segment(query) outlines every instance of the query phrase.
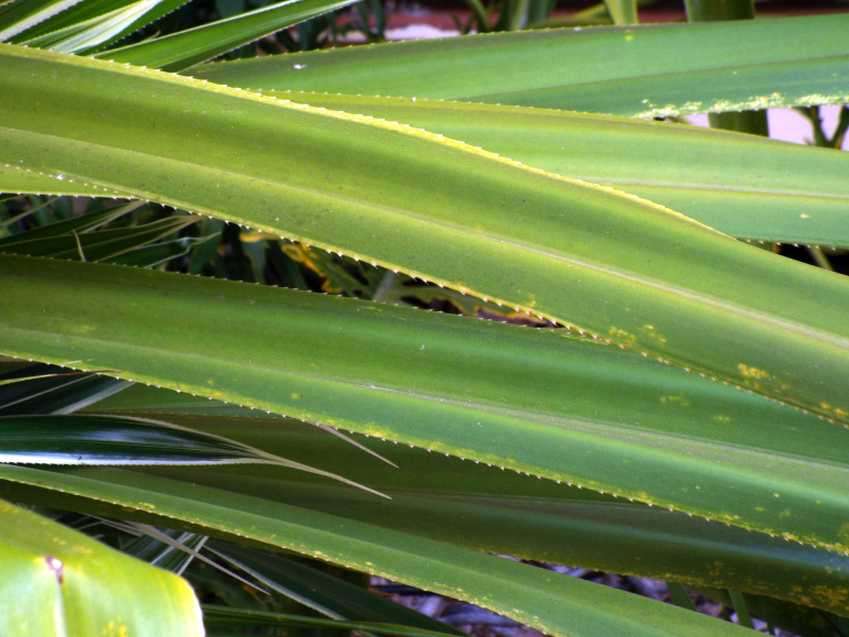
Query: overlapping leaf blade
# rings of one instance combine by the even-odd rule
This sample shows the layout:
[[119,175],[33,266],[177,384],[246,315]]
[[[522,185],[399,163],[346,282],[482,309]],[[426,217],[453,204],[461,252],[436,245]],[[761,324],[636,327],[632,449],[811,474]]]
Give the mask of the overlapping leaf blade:
[[333,467],[344,475],[378,488],[392,496],[391,502],[353,493],[326,482],[320,483],[306,474],[284,474],[263,468],[235,467],[212,473],[166,469],[167,475],[332,513],[476,549],[554,563],[577,564],[599,570],[683,581],[694,586],[726,587],[796,601],[805,596],[805,603],[846,614],[849,609],[849,558],[655,508],[650,508],[581,490],[385,442],[369,440],[368,445],[399,464],[400,471],[380,465],[350,446],[299,424],[242,410],[241,415],[219,415],[233,408],[158,390],[137,386],[90,409],[97,411],[116,410],[164,418],[190,428],[215,433],[278,453],[289,453],[300,462],[318,467],[331,458]]
[[64,474],[22,467],[0,466],[1,479],[153,513],[158,516],[237,537],[258,541],[465,600],[487,607],[554,636],[605,637],[613,633],[643,637],[686,634],[696,636],[745,635],[741,627],[623,592],[488,555],[335,516],[219,490],[123,470],[86,470]]
[[193,74],[213,81],[255,88],[323,91],[358,94],[463,99],[648,117],[846,102],[849,96],[844,72],[849,54],[844,35],[849,24],[849,13],[753,21],[554,30],[496,34],[301,53],[238,62],[215,64],[197,69]]
[[[614,349],[552,333],[342,298],[111,266],[0,255],[0,284],[7,292],[0,303],[0,352],[85,369],[108,369],[114,375],[403,442],[683,510],[739,526],[770,532],[840,552],[849,551],[844,522],[849,511],[846,430],[794,409]],[[523,369],[505,388],[503,373],[508,369]],[[221,330],[238,315],[238,331]]]
[[[309,107],[171,75],[53,53],[1,46],[0,68],[19,99],[1,104],[5,162],[67,179],[95,182],[103,187],[209,214],[398,268],[590,330],[615,344],[764,393],[838,421],[849,421],[849,409],[841,379],[849,369],[849,332],[844,317],[849,308],[849,285],[841,278],[746,247],[650,203],[614,191],[530,169],[450,139],[395,124]],[[87,109],[105,101],[112,105],[93,119]],[[640,252],[622,249],[625,241],[641,244]]]
[[[849,246],[849,195],[845,178],[849,157],[842,153],[704,129],[625,120],[615,117],[572,113],[563,111],[417,99],[355,96],[338,94],[286,92],[275,92],[280,97],[327,108],[403,122],[473,144],[551,172],[611,186],[670,207],[727,234],[748,240],[842,246]],[[86,190],[91,196],[103,196],[102,189],[0,167],[0,190],[26,190],[36,193]]]
[[544,109],[396,98],[286,92],[276,92],[281,97],[314,105],[406,123],[476,145],[550,172],[610,186],[665,205],[728,234],[744,239],[849,246],[849,189],[844,178],[849,168],[849,154],[706,129]]
[[103,466],[158,466],[207,465],[252,463],[267,464],[313,473],[364,489],[374,496],[381,494],[338,475],[239,443],[229,438],[207,434],[159,420],[117,416],[69,415],[15,415],[0,418],[0,462],[20,464]]
[[262,626],[272,626],[280,628],[325,628],[337,630],[355,630],[380,635],[391,635],[401,637],[443,637],[457,633],[416,628],[384,622],[354,622],[342,620],[332,620],[299,615],[258,611],[213,605],[205,605],[204,614],[207,624],[229,627]]

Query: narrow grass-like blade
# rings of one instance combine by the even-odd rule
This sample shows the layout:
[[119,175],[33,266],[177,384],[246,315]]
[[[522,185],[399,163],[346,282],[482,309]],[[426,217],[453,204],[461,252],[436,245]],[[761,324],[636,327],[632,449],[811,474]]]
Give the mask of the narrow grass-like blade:
[[263,586],[329,618],[373,622],[389,622],[428,631],[438,631],[456,635],[463,634],[430,617],[376,595],[351,582],[342,579],[324,570],[316,568],[295,557],[261,551],[253,547],[242,547],[236,544],[213,541],[207,550],[217,558],[250,575]]
[[188,0],[86,0],[16,36],[12,41],[30,46],[43,47],[66,52],[77,52],[81,53],[99,50],[121,40],[182,6]]
[[26,241],[54,238],[58,236],[65,235],[75,232],[81,234],[89,232],[145,205],[141,202],[131,202],[125,205],[97,212],[89,213],[78,217],[74,217],[34,228],[21,233],[0,239],[0,250],[8,250],[8,246]]
[[68,9],[82,0],[18,0],[4,5],[0,6],[0,41],[8,40],[29,28],[43,22],[52,16]]
[[367,491],[373,495],[381,494],[335,474],[312,467],[218,436],[207,434],[162,421],[122,416],[62,415],[19,415],[0,417],[0,462],[22,464],[80,466],[162,466],[260,463],[315,473]]
[[36,365],[0,375],[0,416],[53,413],[66,415],[125,389],[130,384],[108,377],[76,373],[68,374],[66,370],[56,367]]
[[28,233],[19,235],[14,242],[0,243],[0,250],[10,253],[90,261],[111,260],[173,235],[200,220],[198,216],[178,215],[139,225],[111,229],[91,231],[84,234],[67,233],[49,237],[28,239]]
[[98,55],[106,59],[174,71],[183,70],[274,32],[301,22],[350,5],[360,0],[285,0],[247,12],[197,27],[143,42],[104,52]]
[[203,609],[206,625],[240,628],[251,626],[271,626],[281,628],[320,628],[335,630],[350,630],[380,635],[388,635],[400,637],[443,637],[457,634],[453,632],[429,630],[407,626],[382,622],[356,622],[318,618],[299,615],[261,611],[213,605],[205,605]]

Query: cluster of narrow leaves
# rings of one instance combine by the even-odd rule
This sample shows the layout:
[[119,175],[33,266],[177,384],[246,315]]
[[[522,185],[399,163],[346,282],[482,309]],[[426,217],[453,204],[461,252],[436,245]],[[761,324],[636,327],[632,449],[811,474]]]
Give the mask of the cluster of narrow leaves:
[[[401,635],[430,635],[450,629],[387,605],[284,556],[263,556],[221,540],[264,545],[480,604],[551,635],[742,635],[740,626],[496,557],[501,554],[648,576],[715,592],[723,588],[777,625],[841,636],[849,609],[849,410],[844,381],[849,371],[849,284],[843,277],[761,250],[782,241],[838,250],[849,246],[844,153],[645,119],[779,106],[809,107],[846,101],[849,14],[726,23],[541,30],[316,51],[202,65],[221,53],[348,2],[299,0],[274,4],[204,26],[126,43],[123,39],[176,8],[180,3],[16,0],[0,8],[0,146],[0,191],[31,196],[30,209],[7,218],[0,244],[0,355],[0,494],[10,500],[79,513],[121,535],[127,552],[179,573],[198,561],[266,596],[279,595],[326,617],[318,620],[280,607],[220,603],[204,610],[209,631],[240,625],[339,629]],[[48,539],[11,537],[0,549],[27,562],[27,571],[3,564],[3,577],[46,579],[57,619],[108,626],[101,609],[54,601],[91,586]],[[205,272],[222,220],[242,227],[245,245],[260,245],[278,284],[347,291],[358,299],[185,275]],[[193,634],[197,607],[164,602],[179,585],[155,568],[133,576],[155,614],[125,595],[109,598],[132,634]],[[30,224],[55,201],[35,198],[73,195],[131,201]],[[26,612],[5,616],[4,634],[31,634]],[[459,317],[399,305],[410,299],[428,308],[450,300]],[[633,2],[610,3],[618,24],[633,20]],[[28,513],[9,507],[3,529]]]

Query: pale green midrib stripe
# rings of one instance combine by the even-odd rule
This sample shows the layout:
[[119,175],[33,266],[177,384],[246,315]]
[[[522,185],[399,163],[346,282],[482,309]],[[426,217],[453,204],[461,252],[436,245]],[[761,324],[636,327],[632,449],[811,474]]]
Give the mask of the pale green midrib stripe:
[[[765,453],[756,448],[686,435],[655,431],[641,427],[564,416],[549,412],[533,412],[447,396],[442,396],[371,383],[354,381],[345,378],[309,373],[302,370],[294,371],[259,366],[272,374],[317,384],[336,385],[357,390],[383,392],[414,400],[456,407],[503,417],[514,418],[536,424],[552,426],[571,434],[596,440],[594,430],[605,429],[608,435],[604,439],[615,446],[651,450],[659,449],[657,443],[667,439],[685,441],[694,446],[728,452],[754,457],[780,457],[788,462],[810,467],[834,468],[846,472],[848,467],[832,461],[772,450]],[[141,374],[127,378],[93,366],[84,365],[84,361],[54,361],[49,362],[83,371],[100,371],[105,375],[159,387],[163,379]],[[279,413],[279,406],[265,401],[258,401],[252,396],[233,393],[227,402],[272,413],[269,409]],[[207,362],[220,363],[218,359],[200,354],[169,351],[168,356],[196,362],[201,369]],[[155,358],[163,353],[163,349],[118,341],[121,347],[149,353]],[[101,340],[74,334],[74,341],[96,344],[114,344],[115,340]],[[44,331],[5,327],[5,332],[40,336]],[[309,421],[314,416],[309,412],[296,410],[286,415]],[[28,360],[33,352],[18,352],[4,348],[4,354]],[[179,391],[202,397],[205,387],[197,386],[198,393],[188,392],[185,385]],[[719,468],[712,460],[698,460],[707,467]],[[651,438],[647,443],[632,442],[629,438]],[[661,458],[666,456],[663,452],[654,452]],[[739,471],[727,470],[732,475]],[[299,414],[308,414],[306,419]],[[406,441],[401,436],[398,441]],[[168,382],[175,387],[177,383]],[[612,437],[616,443],[609,442]]]
[[[629,177],[613,178],[602,175],[585,174],[587,175],[560,175],[582,182],[615,188],[620,187],[644,187],[662,189],[673,191],[691,190],[698,191],[806,198],[816,200],[830,200],[847,204],[847,215],[849,218],[849,192],[845,193],[768,188],[760,187],[732,186],[724,183],[696,182],[669,182],[660,180],[638,179]],[[2,162],[1,167],[53,179],[52,174]],[[155,155],[117,146],[113,146],[77,139],[81,143],[116,149],[128,153],[135,153],[151,157],[160,157]],[[180,159],[174,161],[212,171],[238,176],[242,173],[235,173]],[[11,129],[1,126],[0,129],[15,130],[21,131],[28,135],[38,135],[46,137],[65,138],[43,133],[37,133],[24,129]],[[296,189],[295,187],[250,176],[250,179],[271,183],[276,187]],[[301,187],[297,190],[313,194],[321,192]],[[98,184],[82,181],[81,185],[99,188]],[[120,186],[108,184],[116,190],[121,190]],[[339,200],[350,201],[350,199],[337,196]],[[108,183],[104,180],[98,179],[98,183]]]
[[[466,114],[473,117],[477,109],[489,114],[498,114],[502,110],[512,113],[539,115],[543,121],[561,123],[571,126],[580,126],[585,123],[615,125],[625,124],[636,129],[640,128],[647,132],[660,132],[672,137],[692,138],[700,141],[729,143],[732,151],[748,151],[750,146],[760,151],[768,147],[776,148],[780,145],[784,151],[795,151],[793,159],[800,162],[799,151],[803,148],[805,153],[812,151],[821,157],[838,152],[813,146],[801,146],[721,129],[707,129],[681,124],[662,124],[615,115],[589,113],[526,105],[506,105],[448,99],[418,98],[412,111],[419,110],[423,113],[430,113],[451,115]],[[629,177],[613,178],[602,175],[588,175],[555,173],[573,180],[604,185],[629,185],[676,189],[686,189],[831,199],[849,203],[849,192],[829,192],[778,188],[734,186],[721,182],[706,182],[646,180]],[[310,98],[351,98],[351,103],[339,102],[321,103],[321,107],[352,113],[362,108],[362,115],[381,118],[366,111],[385,106],[378,102],[385,101],[388,108],[409,108],[411,98],[400,96],[367,96],[304,90],[277,89],[269,91],[256,90],[295,102],[310,104]],[[356,103],[359,98],[379,100],[377,102]],[[398,113],[397,121],[404,122],[404,114]],[[525,160],[528,165],[535,166],[535,160]],[[426,125],[414,125],[429,131]]]
[[616,187],[644,187],[660,189],[671,191],[683,191],[687,190],[723,193],[762,195],[782,197],[793,197],[817,200],[834,201],[847,204],[847,221],[849,221],[849,193],[827,193],[808,191],[738,186],[734,186],[721,183],[677,182],[664,182],[666,181],[626,178],[611,178],[600,175],[575,175],[575,179]]
[[[283,183],[273,182],[261,177],[249,176],[180,159],[166,158],[135,150],[88,141],[74,140],[92,147],[103,148],[193,167],[201,171],[226,175],[236,180],[248,178],[253,182],[314,197],[339,201],[350,206],[368,209],[430,225],[437,228],[449,229],[478,237],[500,246],[506,246],[520,252],[535,254],[560,262],[568,266],[592,271],[615,280],[625,281],[719,309],[741,317],[763,323],[819,341],[837,348],[849,350],[849,340],[821,330],[722,300],[713,296],[664,283],[651,277],[638,275],[525,242],[521,242],[498,234],[420,215],[409,210],[377,204],[373,202],[364,203],[332,193]],[[222,217],[213,210],[206,210],[192,203],[159,196],[155,193],[142,193],[144,198],[164,202],[189,211],[200,211]],[[303,240],[339,253],[352,254],[347,249],[331,244],[322,244],[292,232],[286,232],[288,238]],[[7,130],[17,131],[27,136],[52,138],[61,141],[66,137],[1,126],[0,131]],[[228,218],[242,225],[280,234],[278,229],[263,226],[236,216]],[[362,260],[381,263],[394,270],[409,271],[403,265],[391,264],[370,256]],[[554,320],[570,320],[566,317],[533,311],[538,314]],[[94,182],[125,192],[129,189],[98,180]],[[430,280],[429,274],[408,271],[413,275]],[[489,296],[487,292],[479,291],[482,296]]]

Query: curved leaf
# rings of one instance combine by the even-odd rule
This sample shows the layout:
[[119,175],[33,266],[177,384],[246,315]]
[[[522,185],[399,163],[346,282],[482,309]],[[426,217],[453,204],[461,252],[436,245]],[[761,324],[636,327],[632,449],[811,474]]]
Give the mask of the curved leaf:
[[[555,110],[432,100],[279,91],[270,94],[303,103],[405,123],[470,143],[553,173],[615,187],[677,210],[722,232],[747,240],[838,246],[849,246],[849,194],[844,177],[849,166],[849,154],[709,129]],[[35,193],[57,193],[105,195],[99,188],[0,167],[0,191],[13,189]]]
[[[165,475],[347,517],[475,549],[562,564],[578,564],[592,569],[679,581],[698,587],[723,587],[800,602],[845,614],[849,611],[849,558],[653,507],[647,507],[582,490],[386,442],[369,439],[369,446],[394,460],[402,470],[396,471],[379,465],[343,443],[304,426],[244,410],[240,416],[224,416],[216,412],[233,408],[185,396],[183,408],[194,416],[177,413],[171,392],[137,386],[90,409],[100,410],[127,408],[140,399],[144,403],[126,412],[165,417],[186,427],[232,438],[274,453],[287,453],[303,464],[318,466],[331,462],[334,470],[360,482],[367,483],[392,496],[392,501],[380,500],[330,484],[323,484],[306,474],[286,474],[262,467],[232,467],[213,472],[164,468]],[[170,405],[161,415],[155,408],[158,400]]]
[[741,627],[624,592],[451,545],[305,509],[186,483],[120,470],[84,470],[72,474],[0,465],[0,478],[151,512],[165,519],[176,520],[229,535],[261,542],[478,604],[551,635],[567,637],[608,637],[614,633],[637,637],[655,637],[685,634],[693,636],[747,635]]
[[844,72],[849,56],[845,33],[849,27],[849,13],[816,16],[715,23],[563,29],[482,35],[305,52],[209,65],[195,70],[193,75],[215,82],[259,89],[286,89],[374,95],[460,99],[649,117],[839,103],[849,100],[849,89]]
[[270,464],[313,473],[364,489],[374,495],[383,495],[337,475],[299,463],[223,437],[207,434],[162,421],[121,416],[61,415],[20,415],[0,417],[0,462],[19,464],[106,466],[162,465],[167,466],[255,463]]
[[[370,260],[514,306],[591,332],[611,343],[780,399],[836,421],[849,422],[849,407],[842,380],[849,369],[849,283],[841,277],[743,246],[674,213],[629,195],[522,166],[510,160],[419,129],[302,105],[150,70],[0,44],[0,72],[18,98],[0,103],[4,161],[62,178],[90,181],[109,189],[205,213]],[[86,108],[102,109],[94,119]],[[641,250],[622,249],[636,243]]]
[[199,605],[192,590],[183,579],[122,554],[88,537],[50,520],[0,500],[0,596],[3,600],[3,612],[0,616],[0,633],[8,637],[62,637],[69,635],[129,634],[144,637],[160,637],[167,635],[203,636],[204,632]]
[[[85,369],[106,369],[117,376],[411,444],[683,510],[739,526],[766,531],[840,552],[849,550],[846,533],[849,432],[803,412],[602,345],[568,337],[561,331],[543,331],[331,296],[106,265],[0,255],[0,353]],[[505,370],[521,370],[505,385]],[[238,316],[238,330],[222,329]]]
[[845,179],[849,166],[847,153],[695,127],[628,120],[622,118],[543,109],[428,100],[287,92],[278,92],[279,97],[351,113],[359,113],[405,123],[470,143],[553,173],[613,187],[665,205],[725,233],[748,240],[849,246],[849,188]]

